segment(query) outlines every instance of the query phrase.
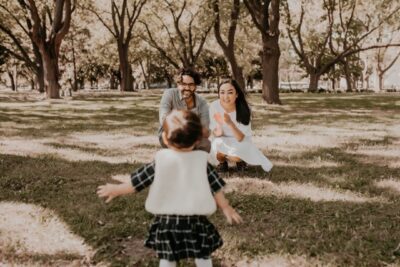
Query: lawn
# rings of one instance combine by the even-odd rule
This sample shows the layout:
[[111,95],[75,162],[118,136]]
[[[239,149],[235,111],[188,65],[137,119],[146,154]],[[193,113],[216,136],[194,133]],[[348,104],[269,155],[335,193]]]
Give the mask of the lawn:
[[[253,112],[253,140],[275,165],[271,173],[264,173],[260,167],[251,167],[246,171],[238,173],[233,170],[220,175],[227,181],[226,192],[233,206],[239,210],[245,222],[241,225],[228,225],[220,212],[210,217],[221,232],[225,245],[213,255],[214,266],[299,266],[400,266],[400,95],[395,93],[379,94],[305,94],[281,94],[283,106],[267,106],[258,93],[248,96]],[[118,266],[159,266],[152,252],[142,247],[152,216],[144,210],[146,192],[119,198],[108,205],[96,197],[96,187],[116,176],[128,177],[129,173],[143,163],[149,162],[159,147],[156,135],[158,124],[158,104],[162,92],[154,90],[136,93],[102,92],[82,92],[69,99],[53,100],[42,100],[32,92],[17,93],[0,91],[0,265],[57,266],[105,265]],[[216,99],[216,94],[206,94],[208,101]],[[193,266],[192,261],[186,261],[179,266]]]

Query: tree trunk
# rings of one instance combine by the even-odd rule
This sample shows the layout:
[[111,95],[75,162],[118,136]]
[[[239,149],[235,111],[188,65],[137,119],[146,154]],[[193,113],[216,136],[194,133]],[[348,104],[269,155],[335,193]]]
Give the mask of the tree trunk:
[[166,70],[165,72],[165,76],[168,86],[168,88],[172,88],[172,79],[168,72]]
[[139,61],[143,76],[145,80],[145,89],[149,89],[150,88],[150,84],[149,77],[146,73],[144,69],[144,67],[142,62],[141,60]]
[[343,63],[344,67],[345,77],[347,86],[347,90],[345,91],[351,92],[353,89],[351,76],[348,63],[346,62],[348,61],[344,61]]
[[60,98],[60,85],[58,81],[59,77],[58,58],[55,52],[51,53],[52,48],[50,45],[46,51],[41,52],[45,52],[42,59],[44,68],[45,85],[45,89],[48,98],[53,98],[55,99]]
[[134,91],[133,82],[132,69],[129,63],[128,50],[129,46],[124,44],[121,42],[119,42],[118,47],[119,58],[120,66],[121,77],[120,90],[123,91]]
[[235,57],[233,53],[229,55],[227,55],[232,71],[233,77],[238,83],[242,90],[246,91],[245,81],[243,75],[243,68],[239,66],[238,65]]
[[72,46],[72,51],[73,69],[73,81],[71,85],[73,91],[76,92],[78,89],[77,73],[76,62],[75,52],[74,43],[74,38],[72,35],[72,42],[71,40]]
[[37,85],[38,90],[40,93],[44,93],[45,91],[44,73],[44,70],[42,62],[38,68],[36,75],[36,79],[35,81]]
[[252,90],[254,86],[253,81],[253,77],[249,75],[247,79],[247,86],[246,84],[247,89],[248,89]]
[[31,86],[31,90],[34,91],[35,89],[35,82],[34,78],[31,78],[30,81]]
[[109,85],[110,83],[109,87],[110,85],[110,89],[117,89],[118,84],[117,81],[116,77],[113,72],[114,71],[111,71],[110,76]]
[[78,79],[78,87],[80,90],[84,90],[85,88],[85,80],[83,76],[82,78],[81,74]]
[[318,85],[320,77],[320,74],[312,73],[310,73],[310,77],[309,90],[311,92],[317,92],[318,90]]
[[14,75],[12,71],[8,71],[7,73],[8,73],[10,79],[11,87],[12,91],[16,91],[16,87],[14,79]]
[[278,36],[270,37],[263,36],[262,70],[263,78],[262,95],[264,100],[269,104],[282,104],[279,98],[279,73],[278,75],[279,66],[280,50],[278,42]]
[[352,89],[355,89],[353,90],[358,91],[358,85],[357,87],[358,81],[354,76],[351,80],[352,82]]
[[44,70],[42,57],[40,53],[39,49],[35,43],[32,44],[33,48],[35,61],[37,67],[36,70],[36,81],[35,81],[39,92],[42,93],[46,92],[45,91],[44,74]]
[[367,89],[371,88],[370,87],[370,82],[369,84],[370,76],[371,75],[365,75],[363,82],[364,84],[365,82],[365,86],[363,86]]
[[379,74],[378,77],[379,86],[379,90],[382,91],[384,88],[384,76],[383,74]]
[[331,89],[334,91],[336,91],[336,82],[335,78],[331,78],[331,86],[332,84]]

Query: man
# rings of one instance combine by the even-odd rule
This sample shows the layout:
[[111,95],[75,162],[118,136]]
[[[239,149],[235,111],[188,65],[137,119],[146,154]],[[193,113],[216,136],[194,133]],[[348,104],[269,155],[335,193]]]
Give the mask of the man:
[[161,137],[163,132],[162,125],[164,120],[168,113],[175,109],[179,110],[184,109],[189,110],[195,113],[200,117],[203,128],[203,137],[199,144],[196,147],[196,149],[208,152],[210,151],[210,141],[208,140],[209,132],[209,108],[206,100],[201,96],[195,93],[197,85],[201,84],[201,79],[199,73],[189,68],[181,68],[175,78],[175,82],[177,83],[177,88],[165,90],[160,102],[159,115],[160,126],[159,131],[159,140],[162,147],[166,147]]

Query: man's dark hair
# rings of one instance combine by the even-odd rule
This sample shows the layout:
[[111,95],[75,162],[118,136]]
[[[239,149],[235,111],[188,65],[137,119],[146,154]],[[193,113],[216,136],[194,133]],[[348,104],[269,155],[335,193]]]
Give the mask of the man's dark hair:
[[197,141],[201,139],[202,135],[202,125],[199,117],[194,113],[190,111],[186,110],[174,110],[168,114],[164,121],[163,126],[164,131],[169,144],[175,147],[180,148],[188,148],[194,145]]
[[175,80],[176,83],[180,83],[182,80],[182,76],[186,75],[192,77],[196,85],[200,85],[201,83],[201,75],[192,68],[182,68],[180,69],[179,69],[176,75]]

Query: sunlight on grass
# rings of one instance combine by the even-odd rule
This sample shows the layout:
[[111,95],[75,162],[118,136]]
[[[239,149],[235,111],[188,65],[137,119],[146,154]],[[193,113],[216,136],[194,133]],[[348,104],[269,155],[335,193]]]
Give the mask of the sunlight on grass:
[[283,197],[289,197],[307,199],[317,202],[318,201],[339,201],[356,202],[379,201],[383,201],[376,198],[372,198],[364,197],[349,191],[345,192],[325,187],[318,187],[312,184],[298,183],[292,182],[275,184],[269,181],[258,180],[251,178],[242,177],[238,178],[231,178],[227,180],[228,185],[225,192],[233,192],[243,194],[272,195]]
[[82,238],[71,233],[67,225],[58,218],[52,211],[30,204],[7,202],[0,202],[0,233],[0,244],[3,249],[6,247],[13,247],[16,254],[39,254],[54,255],[58,253],[67,253],[80,256],[89,257],[93,253],[93,249],[85,243]]
[[[267,174],[254,165],[242,172],[230,171],[221,175],[227,183],[227,196],[246,221],[240,226],[229,226],[220,212],[210,217],[223,235],[225,244],[214,256],[214,266],[399,266],[400,220],[399,216],[400,138],[399,94],[301,94],[282,94],[283,107],[266,105],[259,94],[249,94],[253,115],[254,142],[276,166]],[[35,93],[0,92],[0,245],[8,263],[25,266],[100,265],[108,261],[114,266],[158,266],[154,254],[143,248],[142,244],[152,217],[144,208],[146,192],[117,199],[107,205],[95,195],[96,187],[113,179],[129,180],[130,173],[141,164],[151,161],[155,152],[160,148],[156,134],[158,126],[158,106],[162,91],[153,90],[124,94],[116,91],[82,91],[67,99],[47,100]],[[209,100],[216,100],[216,94],[202,94]],[[179,266],[195,266],[191,260]]]

